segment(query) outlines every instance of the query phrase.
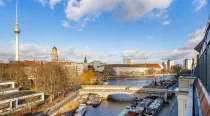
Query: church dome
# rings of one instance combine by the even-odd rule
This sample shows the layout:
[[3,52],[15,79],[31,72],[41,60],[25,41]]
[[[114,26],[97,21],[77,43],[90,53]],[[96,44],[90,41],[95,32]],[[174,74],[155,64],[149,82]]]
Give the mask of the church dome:
[[58,49],[54,46],[52,50],[56,50]]

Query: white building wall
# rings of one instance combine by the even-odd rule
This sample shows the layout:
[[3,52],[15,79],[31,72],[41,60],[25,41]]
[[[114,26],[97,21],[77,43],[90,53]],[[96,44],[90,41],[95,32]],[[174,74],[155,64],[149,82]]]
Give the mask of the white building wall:
[[17,89],[5,90],[4,89],[0,91],[0,95],[3,94],[9,93],[18,92],[19,91],[18,87]]
[[188,94],[190,87],[191,84],[193,84],[195,78],[189,77],[181,77],[183,78],[179,78],[178,87],[178,91],[176,91],[176,93],[178,104],[178,116],[185,116],[186,105],[187,103],[188,98]]
[[124,64],[132,64],[132,59],[130,58],[124,58],[123,61]]
[[39,102],[43,102],[44,100],[44,93],[37,93],[35,94],[29,95],[18,97],[16,97],[14,98],[1,101],[0,100],[0,104],[9,103],[9,107],[5,109],[0,109],[0,113],[2,113],[4,110],[9,111],[12,109],[12,102],[15,101],[16,103],[16,107],[14,108],[18,108],[29,105],[29,104],[33,105],[30,103],[18,105],[18,100],[24,99],[37,96],[41,96],[41,99],[34,102],[32,103],[36,103],[34,105]]
[[8,82],[4,81],[6,82],[0,82],[0,86],[3,85],[11,85],[12,88],[15,88],[15,82]]
[[188,93],[184,93],[182,94],[181,94],[177,96],[178,104],[178,116],[185,116],[186,106],[188,98]]
[[185,59],[184,62],[184,69],[191,70],[192,68],[192,59]]
[[81,75],[83,73],[84,69],[84,63],[76,63],[76,70],[78,75]]
[[113,67],[113,68],[117,75],[126,75],[124,74],[133,75],[131,74],[136,75],[140,75],[145,73],[148,68],[142,67]]

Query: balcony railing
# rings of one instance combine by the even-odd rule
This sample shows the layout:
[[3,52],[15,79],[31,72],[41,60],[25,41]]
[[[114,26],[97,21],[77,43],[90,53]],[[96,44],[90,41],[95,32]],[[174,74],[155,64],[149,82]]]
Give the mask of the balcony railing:
[[188,96],[188,100],[186,108],[185,116],[210,116],[210,98],[209,94],[206,90],[206,89],[203,85],[199,79],[196,79],[192,85],[191,84]]

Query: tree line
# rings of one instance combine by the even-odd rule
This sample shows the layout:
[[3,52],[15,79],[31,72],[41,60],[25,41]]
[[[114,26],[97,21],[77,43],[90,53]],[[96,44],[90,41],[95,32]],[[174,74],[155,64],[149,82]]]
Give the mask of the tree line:
[[81,79],[77,77],[75,68],[71,67],[67,67],[51,62],[44,63],[40,64],[38,63],[35,65],[26,66],[21,62],[11,62],[7,65],[1,64],[0,67],[0,76],[2,81],[7,80],[8,82],[8,80],[16,82],[18,88],[26,90],[33,90],[43,92],[47,95],[49,95],[49,98],[51,102],[60,96],[64,96],[68,94],[71,90],[78,86],[82,83]]

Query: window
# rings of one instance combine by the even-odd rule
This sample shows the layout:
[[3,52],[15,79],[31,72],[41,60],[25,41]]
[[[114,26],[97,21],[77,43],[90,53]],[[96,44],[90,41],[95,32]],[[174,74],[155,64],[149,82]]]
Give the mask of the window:
[[12,84],[6,84],[4,85],[0,85],[0,89],[12,88]]
[[19,99],[18,101],[18,105],[21,105],[25,103],[25,100],[23,99]]
[[207,37],[207,41],[209,44],[210,38],[210,28],[207,33],[208,33]]

